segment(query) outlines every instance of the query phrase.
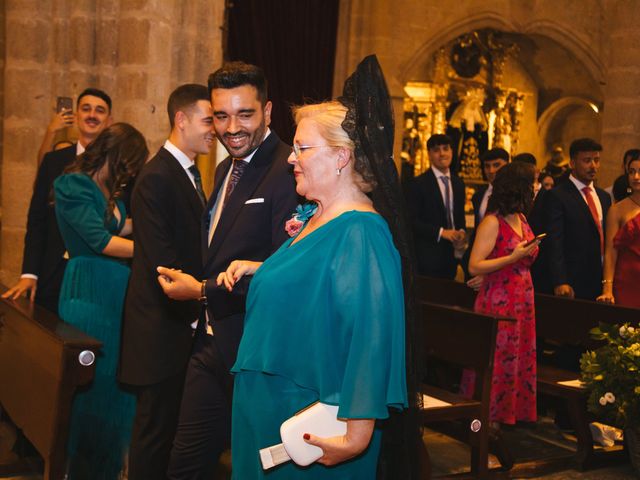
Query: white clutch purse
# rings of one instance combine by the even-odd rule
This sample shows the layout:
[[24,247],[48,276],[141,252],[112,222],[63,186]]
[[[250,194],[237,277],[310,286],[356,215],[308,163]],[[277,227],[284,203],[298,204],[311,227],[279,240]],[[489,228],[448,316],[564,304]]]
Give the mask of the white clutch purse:
[[329,405],[319,402],[315,402],[282,423],[280,428],[281,444],[276,445],[259,450],[262,467],[266,470],[292,459],[297,465],[307,466],[323,456],[323,452],[321,448],[306,443],[303,438],[304,433],[309,433],[321,437],[345,436],[347,429],[346,421],[337,419],[338,406]]

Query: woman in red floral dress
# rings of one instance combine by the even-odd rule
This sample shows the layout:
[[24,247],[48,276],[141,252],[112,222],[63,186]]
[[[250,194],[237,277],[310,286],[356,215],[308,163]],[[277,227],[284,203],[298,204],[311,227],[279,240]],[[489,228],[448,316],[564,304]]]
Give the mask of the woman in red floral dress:
[[[534,173],[532,165],[520,163],[512,163],[500,169],[496,176],[487,211],[491,212],[480,223],[470,257],[469,268],[471,274],[484,276],[475,304],[475,312],[515,318],[515,322],[499,322],[492,380],[490,415],[491,422],[513,424],[517,421],[536,421],[536,346],[534,292],[530,272],[530,268],[537,254],[539,240],[533,241],[535,237],[525,218],[532,204]],[[461,382],[462,392],[472,393],[475,375],[469,371],[465,371]]]

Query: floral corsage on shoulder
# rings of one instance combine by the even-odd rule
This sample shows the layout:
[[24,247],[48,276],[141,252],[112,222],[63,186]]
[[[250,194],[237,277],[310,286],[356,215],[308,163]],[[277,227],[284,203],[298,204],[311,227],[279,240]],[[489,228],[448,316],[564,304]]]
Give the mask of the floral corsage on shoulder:
[[289,236],[292,237],[296,236],[300,231],[304,225],[317,211],[317,204],[313,202],[298,205],[292,216],[285,224],[285,229]]

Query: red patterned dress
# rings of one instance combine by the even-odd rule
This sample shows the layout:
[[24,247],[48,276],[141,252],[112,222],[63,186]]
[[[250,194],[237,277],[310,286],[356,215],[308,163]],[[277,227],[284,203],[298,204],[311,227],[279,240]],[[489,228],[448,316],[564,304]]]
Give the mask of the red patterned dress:
[[[530,272],[530,268],[538,253],[536,249],[534,255],[528,256],[485,276],[477,296],[474,308],[476,312],[515,318],[516,322],[500,322],[497,335],[492,384],[490,411],[490,420],[512,425],[517,421],[536,422],[536,345],[534,293]],[[495,214],[499,222],[499,229],[494,248],[487,258],[490,259],[509,255],[520,241],[534,239],[534,234],[522,214],[521,217],[523,237],[519,236],[501,215]],[[472,394],[476,376],[473,371],[465,370],[461,382],[461,391],[468,395]]]

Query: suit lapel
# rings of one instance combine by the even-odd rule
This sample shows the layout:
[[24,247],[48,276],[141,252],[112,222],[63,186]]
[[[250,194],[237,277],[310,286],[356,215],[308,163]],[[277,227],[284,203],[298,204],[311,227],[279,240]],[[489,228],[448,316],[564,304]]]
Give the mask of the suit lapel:
[[599,236],[598,228],[594,221],[593,217],[589,208],[582,194],[569,178],[567,181],[566,189],[569,193],[577,205],[579,211],[581,211],[584,217],[585,222],[592,226],[595,234]]
[[[427,186],[433,193],[435,202],[438,207],[441,214],[441,219],[444,223],[442,224],[447,225],[446,214],[446,209],[443,198],[441,193],[439,184],[438,179],[432,169],[430,169],[424,179],[431,184]],[[452,185],[449,186],[452,188]]]
[[201,216],[203,207],[202,203],[188,175],[182,166],[174,156],[170,152],[163,148],[162,147],[158,154],[164,159],[172,173],[179,188],[183,191],[185,196],[188,200],[190,206],[197,218]]
[[205,269],[228,234],[232,229],[246,200],[250,199],[252,195],[263,179],[271,164],[273,151],[280,140],[272,131],[268,138],[263,142],[254,155],[249,164],[246,168],[222,212],[211,242],[207,249],[205,265]]

